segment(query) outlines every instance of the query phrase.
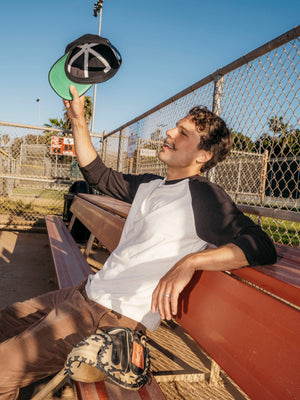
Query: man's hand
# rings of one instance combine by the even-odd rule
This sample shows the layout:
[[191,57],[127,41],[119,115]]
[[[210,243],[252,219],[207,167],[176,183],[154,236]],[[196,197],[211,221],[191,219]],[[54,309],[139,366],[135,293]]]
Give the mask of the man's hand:
[[73,97],[73,100],[63,100],[63,102],[66,108],[68,116],[71,121],[80,118],[84,118],[84,109],[85,97],[84,95],[80,97],[79,98],[78,92],[75,87],[72,84],[70,87],[70,91]]
[[87,124],[85,118],[84,111],[85,97],[83,94],[80,98],[75,87],[72,84],[70,87],[70,91],[73,97],[73,100],[63,100],[64,104],[66,107],[68,116],[71,122],[77,160],[80,167],[84,167],[91,163],[97,156],[96,152],[91,141]]
[[178,298],[180,293],[192,278],[193,275],[196,270],[217,271],[223,271],[235,269],[249,265],[244,253],[238,246],[232,243],[230,243],[221,247],[213,249],[208,249],[187,255],[180,260],[162,277],[154,291],[152,297],[151,310],[154,314],[157,308],[162,319],[171,319],[172,314],[177,315]]
[[151,311],[154,313],[157,307],[162,319],[170,320],[172,315],[176,315],[177,313],[178,296],[191,279],[196,269],[195,266],[194,253],[186,256],[176,263],[161,279],[158,284],[153,293],[152,298]]

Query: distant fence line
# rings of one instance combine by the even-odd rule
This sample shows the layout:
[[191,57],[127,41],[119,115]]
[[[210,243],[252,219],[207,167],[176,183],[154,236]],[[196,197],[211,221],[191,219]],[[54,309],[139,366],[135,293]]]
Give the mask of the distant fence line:
[[[208,178],[224,187],[241,208],[250,206],[260,210],[255,218],[276,241],[299,246],[299,226],[296,216],[299,210],[299,184],[300,172],[299,80],[300,50],[299,42],[300,26],[293,29],[211,74],[139,116],[108,133],[99,134],[91,133],[94,146],[108,166],[126,173],[143,173],[150,172],[165,175],[165,166],[156,158],[167,131],[195,105],[202,104],[211,109],[226,121],[233,134],[234,144],[231,156],[206,174]],[[63,196],[73,181],[82,178],[74,157],[50,154],[49,135],[68,136],[72,133],[61,129],[0,122],[0,225],[17,224],[33,224],[47,213],[62,214]],[[127,158],[128,142],[134,145],[132,156]],[[265,218],[260,209],[269,209]],[[284,214],[289,222],[284,223]]]

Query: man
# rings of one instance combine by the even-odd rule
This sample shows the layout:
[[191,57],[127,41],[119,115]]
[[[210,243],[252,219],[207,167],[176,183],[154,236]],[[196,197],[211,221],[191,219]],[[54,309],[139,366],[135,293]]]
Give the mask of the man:
[[[191,279],[196,270],[220,271],[238,268],[248,265],[255,265],[275,262],[276,254],[271,240],[260,228],[238,210],[228,195],[218,186],[201,177],[201,173],[223,160],[229,153],[232,141],[230,133],[223,120],[205,108],[195,107],[170,130],[166,132],[167,137],[158,157],[167,165],[167,178],[149,174],[135,176],[123,174],[109,169],[103,164],[92,145],[84,116],[84,97],[79,97],[75,88],[70,86],[74,101],[64,101],[72,127],[78,163],[87,181],[102,192],[132,203],[130,211],[118,246],[110,256],[101,270],[76,287],[50,293],[6,308],[0,314],[0,337],[3,342],[0,346],[0,399],[16,399],[17,389],[45,376],[50,375],[61,369],[68,354],[74,345],[93,332],[99,327],[103,329],[115,326],[127,326],[133,329],[156,329],[162,319],[169,319],[177,313],[178,295]],[[218,248],[206,249],[208,243],[214,244]]]

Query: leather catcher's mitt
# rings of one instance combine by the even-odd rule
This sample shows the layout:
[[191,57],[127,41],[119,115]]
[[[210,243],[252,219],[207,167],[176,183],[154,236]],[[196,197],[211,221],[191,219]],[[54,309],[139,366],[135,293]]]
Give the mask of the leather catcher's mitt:
[[84,382],[94,382],[109,378],[122,387],[133,390],[138,390],[147,382],[150,368],[150,360],[149,351],[146,346],[146,337],[139,332],[126,328],[119,327],[110,329],[104,332],[100,331],[97,333],[88,337],[74,347],[68,356],[65,365],[65,372],[74,380]]

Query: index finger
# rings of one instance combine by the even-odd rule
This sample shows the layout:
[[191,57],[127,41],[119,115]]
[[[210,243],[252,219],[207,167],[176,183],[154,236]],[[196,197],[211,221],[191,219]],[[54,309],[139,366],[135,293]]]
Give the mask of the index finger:
[[74,85],[70,85],[69,89],[71,94],[72,94],[73,98],[73,100],[77,100],[79,99],[79,95],[77,90],[75,86]]
[[157,308],[158,302],[158,298],[159,288],[160,284],[158,284],[152,294],[151,311],[152,313],[156,313],[155,312]]

